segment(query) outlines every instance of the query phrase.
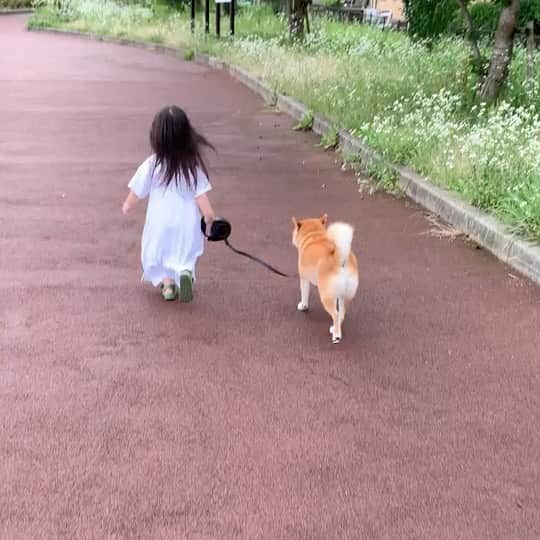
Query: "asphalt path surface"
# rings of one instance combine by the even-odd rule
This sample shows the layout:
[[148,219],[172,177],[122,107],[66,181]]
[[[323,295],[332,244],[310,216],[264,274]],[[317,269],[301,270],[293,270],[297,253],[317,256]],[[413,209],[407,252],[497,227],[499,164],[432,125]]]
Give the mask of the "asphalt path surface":
[[[274,111],[225,73],[148,51],[73,38],[24,32],[25,17],[0,17],[0,525],[1,539],[74,538],[418,539],[535,539],[540,537],[540,291],[483,251],[458,239],[436,238],[421,209],[386,195],[362,196],[352,174],[341,171],[334,155],[321,151],[313,135],[293,132],[291,119]],[[346,320],[343,343],[334,347],[328,334],[329,320],[314,293],[310,313],[297,313],[298,285],[230,252],[223,244],[209,245],[199,264],[195,301],[188,305],[163,302],[157,290],[140,283],[139,248],[145,207],[126,219],[120,210],[130,176],[148,154],[147,136],[152,116],[161,106],[178,103],[219,150],[210,157],[214,206],[233,222],[232,242],[290,273],[296,269],[290,218],[324,214],[353,223],[361,273],[359,293]]]

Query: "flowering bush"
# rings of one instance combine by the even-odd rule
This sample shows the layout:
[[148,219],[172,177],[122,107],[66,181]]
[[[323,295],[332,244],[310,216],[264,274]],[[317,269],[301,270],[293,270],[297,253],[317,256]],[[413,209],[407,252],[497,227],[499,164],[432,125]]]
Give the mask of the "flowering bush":
[[391,111],[385,111],[355,131],[390,158],[409,165],[443,185],[462,193],[473,205],[491,211],[520,230],[540,239],[540,116],[531,108],[521,107],[515,108],[505,101],[498,108],[488,111],[484,106],[474,107],[470,111],[475,120],[463,119],[463,105],[460,97],[443,90],[437,94],[430,96],[418,94],[394,103]]

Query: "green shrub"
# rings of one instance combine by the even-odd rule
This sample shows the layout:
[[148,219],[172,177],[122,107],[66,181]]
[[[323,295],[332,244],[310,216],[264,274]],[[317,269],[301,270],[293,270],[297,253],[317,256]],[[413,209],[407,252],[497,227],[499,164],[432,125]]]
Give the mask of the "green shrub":
[[[481,36],[491,36],[495,33],[500,15],[504,5],[504,0],[488,1],[476,2],[469,7],[474,30]],[[530,20],[540,20],[540,0],[522,0],[520,10],[518,24],[518,28],[523,29]],[[465,23],[460,11],[458,11],[453,22],[451,22],[448,29],[450,33],[465,33]]]
[[482,34],[483,33],[493,34],[496,30],[501,10],[501,4],[489,2],[479,2],[470,6],[470,11],[473,27],[476,31]]
[[11,9],[32,8],[32,0],[0,0],[0,9]]
[[409,23],[409,30],[412,36],[418,39],[425,39],[430,40],[448,32],[448,29],[456,17],[459,7],[455,0],[404,0],[406,17]]
[[522,0],[521,3],[519,18],[519,26],[524,27],[529,21],[534,20],[540,20],[540,0]]
[[146,2],[142,2],[139,0],[123,0],[124,2],[133,3],[137,3],[145,5],[150,5],[155,13],[158,15],[164,15],[172,11],[183,11],[188,10],[191,4],[190,0],[154,0]]
[[329,8],[336,7],[340,7],[342,4],[341,0],[323,0],[322,3],[324,6]]

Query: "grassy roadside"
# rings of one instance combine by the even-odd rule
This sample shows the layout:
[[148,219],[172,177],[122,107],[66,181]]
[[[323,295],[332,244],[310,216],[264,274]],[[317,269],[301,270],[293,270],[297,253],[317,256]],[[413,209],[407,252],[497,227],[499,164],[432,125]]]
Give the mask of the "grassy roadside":
[[405,35],[359,26],[345,25],[323,19],[314,20],[314,30],[303,47],[288,44],[284,38],[286,22],[263,9],[243,9],[238,16],[236,40],[216,40],[201,33],[191,34],[186,14],[155,5],[121,5],[108,0],[72,0],[61,2],[60,9],[42,8],[31,19],[30,26],[70,29],[179,47],[190,53],[196,51],[207,53],[237,64],[268,83],[280,92],[294,97],[330,119],[338,127],[343,127],[360,136],[387,158],[397,163],[406,164],[440,184],[461,194],[472,204],[495,215],[519,232],[535,240],[540,240],[540,77],[525,82],[525,52],[518,48],[506,94],[498,107],[490,110],[475,105],[473,97],[476,78],[472,73],[468,47],[460,39],[445,39],[429,51],[421,44],[411,43]]

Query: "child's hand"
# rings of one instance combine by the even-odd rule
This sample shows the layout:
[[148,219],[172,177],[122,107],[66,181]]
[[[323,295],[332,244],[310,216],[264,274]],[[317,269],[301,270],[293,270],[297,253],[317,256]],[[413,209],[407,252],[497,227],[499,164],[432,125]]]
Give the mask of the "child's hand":
[[134,193],[130,191],[123,204],[122,208],[122,212],[124,215],[128,215],[136,204],[138,200]]
[[122,212],[124,215],[128,215],[132,209],[132,207],[133,206],[129,205],[128,201],[127,201],[123,203],[122,208]]
[[204,219],[206,226],[207,230],[210,231],[213,222],[215,218],[214,214],[209,216],[205,216]]
[[207,195],[203,194],[196,199],[197,204],[201,213],[204,217],[205,222],[206,224],[207,230],[210,230],[212,223],[215,218],[215,213]]

